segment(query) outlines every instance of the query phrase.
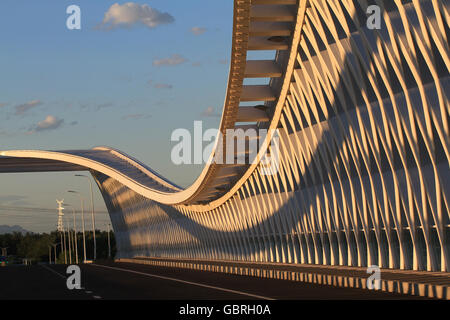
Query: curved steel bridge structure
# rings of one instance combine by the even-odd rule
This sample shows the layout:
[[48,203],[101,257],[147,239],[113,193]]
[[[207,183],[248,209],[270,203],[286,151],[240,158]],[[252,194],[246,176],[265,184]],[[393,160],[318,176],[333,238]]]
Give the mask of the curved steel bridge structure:
[[[110,214],[117,241],[119,258],[152,257],[363,267],[377,264],[383,268],[448,272],[450,264],[450,187],[449,70],[450,2],[440,0],[235,0],[233,35],[229,81],[219,130],[225,134],[227,129],[252,128],[278,129],[280,143],[275,147],[270,133],[266,138],[263,152],[279,147],[279,171],[271,175],[263,174],[260,163],[228,165],[209,162],[192,186],[183,189],[157,174],[143,164],[122,152],[105,147],[88,150],[56,151],[0,151],[0,172],[90,171],[98,184]],[[367,28],[367,7],[374,4],[381,8],[381,29]],[[247,53],[253,50],[272,50],[273,60],[247,60]],[[260,78],[260,85],[244,85],[244,79]],[[218,152],[217,143],[211,156]]]

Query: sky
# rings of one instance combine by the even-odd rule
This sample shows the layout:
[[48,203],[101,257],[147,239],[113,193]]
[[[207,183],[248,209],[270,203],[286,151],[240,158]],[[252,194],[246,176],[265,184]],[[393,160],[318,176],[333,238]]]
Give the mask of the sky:
[[[189,0],[161,0],[130,2],[126,1],[58,0],[1,0],[0,5],[0,150],[35,149],[55,150],[74,149],[87,149],[97,146],[111,146],[138,159],[177,184],[187,188],[197,177],[204,165],[174,165],[169,156],[176,143],[169,140],[174,129],[185,128],[193,132],[194,120],[202,121],[205,129],[218,127],[225,97],[228,76],[232,34],[233,1]],[[80,200],[65,191],[76,188],[89,200],[89,183],[84,179],[74,177],[74,173],[27,174],[0,174],[0,225],[19,225],[32,232],[46,232],[56,229],[56,198],[61,199],[79,209]],[[72,4],[81,8],[81,30],[69,30],[65,23],[70,15],[65,11]],[[98,211],[98,227],[102,229],[108,219],[101,195],[96,188],[95,193],[95,207]],[[55,211],[31,213],[4,207],[51,208]]]

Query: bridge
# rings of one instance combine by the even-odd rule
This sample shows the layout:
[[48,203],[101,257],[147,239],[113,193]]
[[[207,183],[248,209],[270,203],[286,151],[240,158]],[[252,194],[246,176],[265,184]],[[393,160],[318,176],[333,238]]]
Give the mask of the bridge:
[[[235,0],[232,47],[228,85],[219,130],[224,135],[231,129],[268,129],[267,136],[257,136],[256,140],[264,140],[259,155],[279,153],[278,169],[271,174],[265,173],[261,161],[227,164],[209,162],[192,185],[184,190],[132,157],[110,147],[67,151],[17,150],[0,151],[0,173],[17,172],[90,171],[103,195],[117,239],[118,260],[216,271],[358,287],[365,287],[362,274],[368,266],[376,265],[393,275],[383,282],[383,290],[449,298],[450,233],[449,108],[450,77],[449,41],[450,2],[441,0],[361,0],[332,1],[320,0]],[[381,29],[368,28],[367,8],[374,3],[381,8]],[[248,60],[247,53],[256,50],[273,51],[273,60]],[[219,138],[211,154],[211,158],[222,152]],[[409,274],[428,281],[399,280]],[[259,79],[261,84],[243,84],[249,78]],[[441,277],[437,287],[433,276]],[[339,274],[342,269],[354,274]],[[273,132],[277,132],[277,144]]]

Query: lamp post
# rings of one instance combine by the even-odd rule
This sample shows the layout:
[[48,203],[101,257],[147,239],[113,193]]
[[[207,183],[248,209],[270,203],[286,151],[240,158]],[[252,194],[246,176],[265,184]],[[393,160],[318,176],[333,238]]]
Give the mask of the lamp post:
[[93,234],[94,248],[94,255],[93,259],[95,262],[96,258],[96,251],[97,253],[96,246],[96,242],[95,223],[94,205],[93,196],[93,188],[91,179],[87,176],[79,174],[74,175],[77,177],[80,177],[88,179],[90,186],[91,204],[92,225]]
[[57,254],[56,247],[61,244],[57,243],[55,244],[49,244],[54,247],[54,253],[55,257],[54,260],[54,264],[56,264]]
[[72,207],[73,211],[73,217],[74,235],[75,252],[76,264],[80,263],[79,262],[78,255],[78,238],[76,226],[76,222],[75,209],[73,208]]
[[65,265],[66,263],[67,265],[67,258],[66,241],[65,232],[63,228],[61,232],[60,231],[61,243],[61,247],[63,248],[64,252]]
[[68,206],[72,207],[73,217],[73,226],[74,234],[72,238],[73,238],[72,248],[75,252],[75,259],[77,265],[79,263],[78,254],[78,247],[77,245],[78,241],[77,237],[76,220],[76,215],[75,208],[69,204],[66,204],[66,206]]
[[70,193],[78,194],[81,200],[81,204],[82,220],[82,225],[83,241],[84,259],[85,262],[87,260],[86,255],[86,247],[85,230],[84,211],[84,201],[82,196],[79,192],[71,190],[67,191]]
[[[70,227],[68,223],[67,224],[67,233],[68,241],[67,239],[68,243],[69,255],[69,263],[72,264],[72,251],[71,247],[72,247]],[[66,218],[65,220],[64,218],[65,222],[67,222]]]
[[111,258],[111,252],[110,237],[110,228],[111,224],[109,223],[107,223],[108,231],[108,258]]

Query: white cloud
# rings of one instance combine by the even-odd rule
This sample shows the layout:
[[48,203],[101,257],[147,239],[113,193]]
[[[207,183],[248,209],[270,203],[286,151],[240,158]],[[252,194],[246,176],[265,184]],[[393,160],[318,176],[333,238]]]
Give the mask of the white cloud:
[[42,121],[37,123],[30,131],[31,132],[38,132],[57,129],[61,127],[64,122],[64,120],[63,119],[59,119],[52,115],[48,115],[45,120]]
[[31,109],[42,104],[43,103],[39,100],[33,100],[26,103],[19,105],[15,106],[15,115],[22,115],[24,114]]
[[194,34],[195,35],[201,35],[206,32],[207,29],[202,27],[194,27],[190,29],[190,32]]
[[141,24],[150,28],[154,28],[160,25],[172,23],[176,20],[168,13],[161,12],[145,4],[141,5],[133,2],[129,2],[122,5],[116,3],[111,6],[105,14],[102,23],[96,28],[107,30],[123,27],[128,28]]
[[171,57],[167,58],[160,59],[156,59],[153,61],[153,65],[156,66],[172,66],[181,64],[186,62],[188,60],[178,54],[173,54]]

